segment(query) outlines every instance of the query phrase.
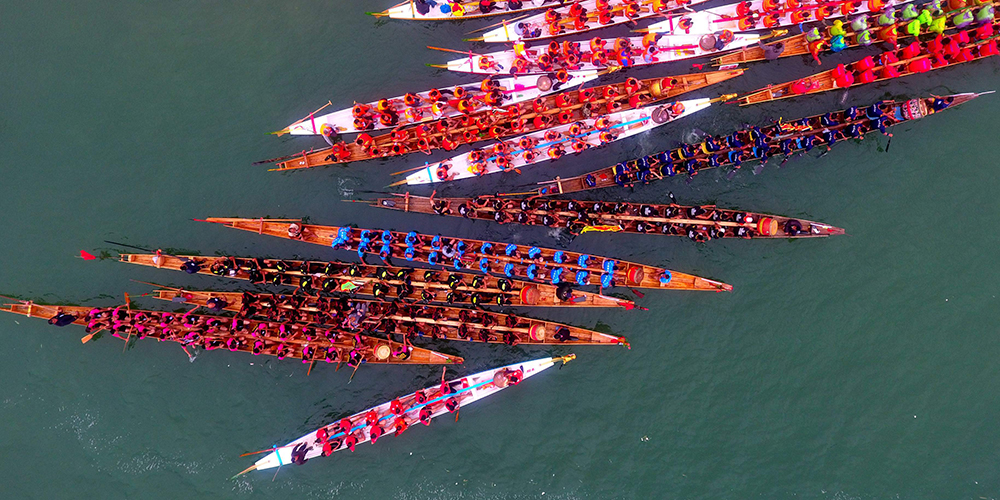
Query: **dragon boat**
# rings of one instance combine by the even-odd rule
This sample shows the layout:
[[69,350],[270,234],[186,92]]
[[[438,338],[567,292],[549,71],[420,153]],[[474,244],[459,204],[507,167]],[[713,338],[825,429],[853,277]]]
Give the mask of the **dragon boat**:
[[[122,262],[164,269],[179,270],[194,274],[212,275],[261,283],[298,287],[307,293],[321,292],[368,296],[388,299],[417,300],[422,302],[473,305],[473,293],[487,294],[493,298],[492,305],[522,307],[623,307],[630,310],[636,305],[630,300],[574,289],[568,284],[556,285],[454,271],[372,266],[353,263],[318,261],[305,261],[232,257],[176,256],[161,254],[120,254]],[[480,303],[480,307],[492,304]]]
[[101,308],[73,306],[40,305],[29,302],[2,305],[2,310],[16,314],[44,319],[56,326],[78,325],[85,327],[88,334],[84,341],[105,330],[126,341],[145,338],[176,342],[185,347],[201,347],[207,350],[221,349],[286,358],[300,359],[305,363],[324,361],[330,363],[347,363],[354,368],[362,364],[462,364],[462,358],[388,340],[357,334],[345,334],[326,330],[320,331],[311,326],[277,321],[242,320],[221,316],[132,309],[126,305]]
[[[389,129],[457,116],[463,114],[458,105],[464,100],[476,107],[502,107],[532,100],[558,90],[551,78],[545,75],[502,78],[492,77],[480,82],[441,89],[434,89],[366,103],[356,103],[350,108],[317,115],[325,106],[279,131],[274,135],[322,135],[332,145],[340,134],[367,132]],[[568,79],[564,84],[565,88],[577,87],[599,77],[598,70],[569,72]]]
[[545,8],[556,4],[558,0],[498,0],[490,2],[490,7],[484,11],[479,0],[407,0],[399,3],[381,12],[368,12],[367,14],[377,17],[387,17],[392,19],[407,20],[441,21],[474,19],[508,14]]
[[847,66],[841,64],[830,70],[782,84],[769,86],[738,98],[737,102],[742,106],[763,103],[803,95],[808,95],[840,88],[845,88],[918,74],[998,55],[997,39],[1000,35],[994,34],[998,23],[994,21],[980,25],[974,29],[964,30],[948,36],[939,35],[933,40],[923,43],[915,41],[899,50],[884,52],[877,57],[868,56]]
[[871,12],[878,12],[892,3],[881,0],[869,0],[865,1],[851,0],[824,1],[778,0],[753,0],[743,1],[690,13],[668,19],[651,25],[643,31],[653,33],[715,33],[723,31],[740,32],[758,29],[773,29],[799,25],[847,16],[861,15]]
[[477,220],[566,228],[573,234],[593,232],[621,232],[686,236],[695,241],[708,241],[715,238],[797,238],[821,237],[844,234],[843,229],[820,223],[796,218],[719,208],[714,205],[690,206],[619,202],[604,202],[538,198],[515,198],[489,195],[472,198],[437,198],[447,204],[445,211],[435,210],[431,198],[414,196],[407,194],[386,198],[379,198],[370,202],[371,206],[393,210],[460,217]]
[[153,291],[153,297],[161,300],[222,309],[236,313],[236,317],[246,319],[287,317],[296,323],[325,328],[351,335],[359,331],[383,333],[388,337],[398,333],[402,342],[408,345],[418,337],[445,340],[494,343],[540,345],[551,344],[590,345],[628,345],[624,338],[563,324],[485,311],[478,311],[455,307],[412,304],[401,301],[388,302],[342,298],[328,298],[315,295],[289,294],[264,294],[245,292],[213,292],[171,288]]
[[836,19],[831,26],[820,29],[814,26],[803,33],[771,42],[762,47],[751,47],[713,59],[713,65],[724,66],[794,56],[810,55],[820,64],[820,53],[837,53],[848,48],[869,46],[878,41],[897,48],[900,41],[929,35],[939,35],[977,23],[987,23],[995,18],[994,3],[982,4],[978,7],[970,7],[946,12],[943,0],[937,0],[919,8],[910,3],[899,13],[892,9],[857,17],[848,23]]
[[680,174],[694,175],[703,170],[720,167],[733,167],[735,172],[743,163],[759,162],[758,170],[771,158],[783,156],[782,163],[797,155],[811,150],[816,147],[829,147],[846,138],[861,138],[876,131],[887,133],[888,128],[903,122],[919,119],[968,102],[991,92],[969,93],[891,101],[881,101],[861,109],[853,107],[840,111],[789,121],[783,121],[764,127],[750,127],[725,137],[713,136],[700,143],[692,143],[604,168],[571,178],[559,178],[541,183],[537,190],[538,195],[546,196],[578,192],[615,186],[622,187],[646,183]]
[[453,267],[457,270],[476,269],[487,274],[495,272],[509,278],[517,278],[554,284],[575,283],[582,286],[595,285],[605,288],[621,285],[632,287],[714,291],[731,291],[731,285],[687,274],[656,267],[592,255],[538,247],[460,238],[424,235],[413,232],[409,233],[306,224],[300,220],[282,219],[209,218],[204,221],[240,230],[351,251],[356,251],[361,258],[374,254],[386,261],[396,257],[433,266]]
[[707,0],[582,0],[558,7],[549,7],[544,13],[534,14],[515,20],[503,22],[501,26],[485,32],[481,37],[465,39],[464,41],[501,43],[539,40],[583,33],[593,30],[636,21],[666,14],[672,11],[707,1]]
[[781,30],[764,36],[753,33],[738,33],[726,32],[698,34],[651,34],[640,37],[622,37],[614,39],[593,38],[589,41],[565,41],[561,43],[553,41],[541,48],[528,48],[517,46],[511,49],[483,54],[468,53],[433,47],[429,48],[464,54],[462,58],[451,60],[444,64],[429,64],[429,66],[456,72],[486,75],[527,74],[546,74],[555,71],[602,71],[652,65],[715,55],[737,50],[770,38],[785,35],[787,31]]
[[494,144],[427,165],[407,175],[406,179],[390,185],[418,185],[449,182],[465,179],[476,178],[489,174],[514,171],[546,161],[555,161],[568,154],[577,154],[648,131],[708,108],[715,102],[732,98],[734,94],[715,99],[701,98],[635,109],[589,118],[520,136],[507,141],[499,140]]
[[313,458],[328,456],[335,452],[347,449],[354,451],[357,445],[370,441],[375,445],[379,438],[389,432],[396,436],[418,423],[429,425],[434,418],[454,413],[457,419],[460,408],[494,394],[508,387],[515,386],[560,362],[565,363],[576,358],[572,355],[547,358],[512,364],[449,381],[425,388],[325,425],[283,446],[270,448],[257,453],[268,454],[234,477],[256,470],[265,470],[291,464],[301,465]]
[[[374,137],[364,132],[352,142],[336,141],[333,146],[288,157],[262,161],[257,163],[277,162],[277,170],[299,169],[421,152],[428,154],[437,149],[451,151],[461,145],[494,139],[510,137],[545,129],[560,123],[581,120],[592,116],[642,107],[725,81],[743,74],[743,70],[727,70],[640,80],[628,77],[625,82],[565,91],[536,98],[530,105],[519,103],[499,109],[487,108],[476,108],[474,103],[468,104],[468,114],[398,129],[388,134]],[[559,77],[568,78],[567,74],[556,76],[554,85],[562,85]]]

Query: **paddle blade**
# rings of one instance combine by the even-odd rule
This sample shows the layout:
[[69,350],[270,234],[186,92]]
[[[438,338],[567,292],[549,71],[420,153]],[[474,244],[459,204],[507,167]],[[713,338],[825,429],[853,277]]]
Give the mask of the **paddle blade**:
[[89,253],[84,250],[81,250],[80,253],[81,258],[85,260],[95,260],[98,258],[97,257]]
[[89,334],[81,338],[81,343],[85,344],[86,343],[90,341],[94,336],[94,334]]

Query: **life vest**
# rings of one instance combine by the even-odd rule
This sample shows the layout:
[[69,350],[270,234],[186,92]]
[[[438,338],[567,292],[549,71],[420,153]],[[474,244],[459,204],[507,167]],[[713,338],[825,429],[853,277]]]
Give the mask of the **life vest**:
[[512,122],[511,127],[511,131],[515,133],[519,133],[524,130],[527,125],[527,119],[523,118],[519,118]]
[[533,150],[528,150],[523,152],[522,156],[524,159],[526,163],[533,163],[537,155],[535,154]]
[[352,113],[353,117],[357,118],[364,117],[370,111],[370,107],[366,105],[362,104],[355,104],[352,109]]
[[568,94],[564,93],[556,95],[555,100],[557,106],[561,108],[572,106],[574,104],[570,100]]
[[976,29],[976,38],[980,40],[986,40],[993,36],[994,32],[993,25],[989,23],[982,25]]
[[596,100],[596,92],[591,88],[587,88],[585,89],[581,89],[578,93],[578,100],[580,104]]
[[493,67],[495,63],[493,61],[491,56],[480,56],[478,59],[478,66],[480,70],[485,71],[489,70]]
[[548,110],[548,106],[547,106],[544,98],[538,97],[532,101],[532,105],[534,113],[542,113]]
[[348,148],[346,144],[342,142],[338,142],[331,147],[331,151],[335,158],[339,161],[345,160],[351,156],[351,153]]
[[550,158],[554,160],[559,158],[565,154],[559,145],[552,145],[547,149],[547,153]]
[[382,151],[376,146],[373,144],[366,149],[366,154],[370,157],[374,158],[378,157],[382,155]]
[[385,99],[381,99],[383,100],[378,101],[377,106],[376,105],[377,110],[384,113],[388,112],[393,109],[392,101]]
[[545,11],[544,18],[546,23],[552,23],[559,20],[561,16],[554,8],[550,8]]
[[353,124],[354,128],[359,131],[362,130],[367,130],[371,124],[371,122],[368,118],[360,117],[354,119]]
[[586,143],[580,140],[573,140],[571,148],[572,146],[573,151],[578,153],[581,152],[586,149]]
[[631,95],[638,91],[641,87],[641,82],[637,79],[633,77],[627,77],[624,87],[626,94]]
[[871,69],[875,66],[875,62],[871,56],[868,56],[854,63],[853,64],[853,70],[859,73],[862,73]]
[[534,147],[535,141],[531,138],[526,136],[520,138],[518,142],[518,147],[523,150],[529,150]]
[[[556,79],[563,83],[567,82],[569,79],[569,75],[567,71],[563,69],[561,69],[556,72]],[[572,55],[567,57],[567,63],[571,64],[575,64],[575,62],[571,62],[570,59],[576,60],[576,56]]]
[[604,87],[602,94],[605,99],[612,99],[618,96],[618,91],[616,87],[612,85],[608,85]]
[[457,108],[460,112],[468,115],[475,111],[475,106],[470,100],[466,99],[460,99],[457,104]]
[[902,59],[910,59],[916,57],[921,54],[922,50],[919,43],[915,41],[905,47],[902,51]]
[[429,152],[431,148],[429,140],[425,137],[420,137],[417,141],[417,146],[419,150],[425,152]]
[[366,133],[362,133],[356,138],[355,143],[359,146],[364,147],[368,147],[374,143],[374,139],[370,135]]
[[879,40],[890,44],[895,46],[897,44],[898,36],[895,26],[891,26],[883,28],[879,31],[878,38]]
[[560,137],[560,133],[554,130],[548,130],[543,134],[543,139],[548,142],[552,142],[558,140]]
[[790,15],[791,22],[796,24],[805,22],[809,21],[811,17],[811,13],[807,10],[796,10]]
[[606,130],[599,133],[598,137],[601,143],[604,144],[612,142],[614,139],[614,137],[610,131]]
[[907,64],[907,70],[912,73],[921,73],[926,72],[932,69],[931,61],[927,58],[917,60],[913,61]]
[[582,130],[582,126],[578,123],[574,123],[574,124],[570,126],[568,130],[568,134],[571,136],[578,136],[581,134]]
[[605,45],[605,40],[598,37],[595,37],[590,40],[589,46],[592,53],[603,49]]
[[780,4],[779,0],[763,0],[761,7],[765,12],[771,12],[780,9]]
[[857,10],[859,6],[859,2],[850,1],[846,1],[840,5],[840,12],[842,16],[849,16]]
[[410,93],[404,94],[404,102],[407,106],[412,107],[420,105],[420,99],[417,95]]
[[884,8],[885,4],[885,0],[867,0],[867,7],[870,12],[879,12]]
[[741,18],[750,17],[752,13],[751,6],[752,8],[752,2],[748,1],[744,1],[737,4],[736,8],[736,12],[737,16]]
[[594,123],[594,127],[602,130],[610,127],[610,120],[607,116],[602,116],[597,118]]
[[756,27],[757,23],[756,19],[749,17],[741,17],[738,21],[738,26],[740,31],[745,31],[752,30]]

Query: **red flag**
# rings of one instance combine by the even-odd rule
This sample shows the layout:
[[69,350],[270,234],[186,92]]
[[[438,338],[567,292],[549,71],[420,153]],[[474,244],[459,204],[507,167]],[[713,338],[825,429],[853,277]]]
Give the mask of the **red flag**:
[[703,64],[692,63],[692,67],[698,70],[702,70],[703,68]]
[[98,258],[97,257],[89,253],[84,250],[81,250],[80,253],[81,258],[85,260],[95,260]]

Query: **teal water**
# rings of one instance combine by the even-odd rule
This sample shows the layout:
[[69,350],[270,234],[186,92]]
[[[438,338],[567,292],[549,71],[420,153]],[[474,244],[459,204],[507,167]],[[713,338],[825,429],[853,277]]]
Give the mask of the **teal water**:
[[[577,237],[567,247],[704,275],[736,286],[727,294],[651,292],[640,302],[652,310],[520,311],[585,327],[600,325],[629,338],[633,348],[579,348],[578,360],[465,409],[458,423],[446,419],[354,452],[228,481],[254,460],[239,454],[289,441],[318,425],[426,385],[440,376],[439,368],[366,368],[348,385],[349,372],[319,365],[307,378],[305,365],[220,352],[202,353],[192,364],[176,345],[140,342],[126,352],[109,338],[81,346],[81,332],[15,316],[0,317],[5,354],[0,365],[0,492],[4,498],[360,498],[829,498],[833,499],[996,498],[1000,490],[997,359],[998,289],[996,133],[1000,98],[995,96],[898,128],[887,153],[885,137],[841,145],[823,159],[806,157],[727,180],[721,172],[591,196],[661,202],[671,190],[682,203],[707,203],[798,216],[847,228],[849,236],[812,241],[716,241],[701,245],[683,239],[600,234]],[[5,215],[0,292],[51,302],[107,305],[150,289],[131,280],[236,290],[238,283],[77,258],[79,249],[114,252],[103,240],[216,254],[350,259],[351,255],[191,222],[204,216],[310,216],[314,222],[423,231],[555,246],[563,241],[544,230],[384,212],[339,200],[366,196],[395,180],[388,174],[431,159],[417,156],[276,175],[250,162],[310,148],[319,141],[267,136],[330,100],[339,105],[473,80],[422,66],[451,59],[423,46],[468,47],[458,41],[465,32],[493,21],[427,24],[376,21],[362,13],[384,7],[381,2],[316,1],[24,2],[3,5],[0,35],[0,208]],[[998,61],[988,60],[861,89],[746,108],[720,106],[612,147],[512,176],[462,182],[439,191],[447,196],[509,190],[557,175],[572,175],[673,145],[697,130],[725,134],[741,124],[797,117],[890,97],[996,89]],[[746,76],[684,98],[743,92],[816,72],[802,59],[753,66]],[[455,375],[568,350],[437,344],[467,358]],[[690,71],[688,62],[630,72],[639,78]],[[826,58],[822,68],[863,56],[855,52]]]

